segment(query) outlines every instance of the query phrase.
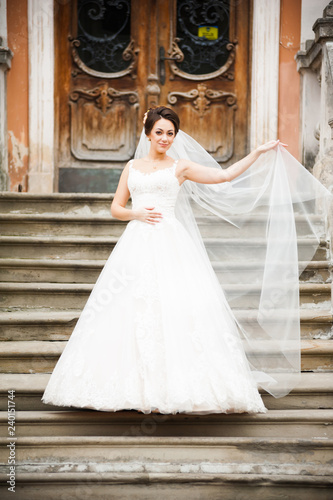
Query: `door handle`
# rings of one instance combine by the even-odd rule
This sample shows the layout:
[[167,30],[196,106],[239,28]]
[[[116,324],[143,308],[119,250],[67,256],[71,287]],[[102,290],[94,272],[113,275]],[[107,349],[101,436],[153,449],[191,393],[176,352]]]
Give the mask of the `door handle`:
[[163,46],[162,45],[159,49],[159,73],[161,86],[165,84],[166,73],[165,70],[165,60],[169,60],[178,61],[180,60],[180,57],[165,57],[165,50]]

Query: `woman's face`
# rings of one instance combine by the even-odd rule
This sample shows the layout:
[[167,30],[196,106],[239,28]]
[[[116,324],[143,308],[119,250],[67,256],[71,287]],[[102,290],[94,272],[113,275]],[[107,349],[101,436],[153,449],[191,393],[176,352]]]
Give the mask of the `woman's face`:
[[151,141],[151,147],[155,150],[160,153],[166,152],[171,146],[175,138],[175,129],[173,123],[166,119],[162,118],[156,121],[148,137]]

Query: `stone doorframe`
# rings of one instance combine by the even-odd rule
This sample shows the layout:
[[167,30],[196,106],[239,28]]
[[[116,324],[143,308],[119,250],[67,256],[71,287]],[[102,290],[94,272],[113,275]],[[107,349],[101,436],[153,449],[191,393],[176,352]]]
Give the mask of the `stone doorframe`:
[[251,150],[264,143],[277,138],[278,130],[278,97],[279,75],[279,48],[280,26],[280,0],[253,0],[252,50],[252,69],[251,94],[250,150]]
[[28,0],[28,22],[29,44],[29,158],[28,191],[32,193],[51,193],[55,191],[54,180],[54,63],[54,7],[55,0]]

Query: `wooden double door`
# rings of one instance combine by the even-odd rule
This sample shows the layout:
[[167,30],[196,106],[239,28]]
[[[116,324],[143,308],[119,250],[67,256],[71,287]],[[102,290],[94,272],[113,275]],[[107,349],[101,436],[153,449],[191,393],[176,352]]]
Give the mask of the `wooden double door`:
[[250,29],[251,6],[249,0],[73,0],[66,2],[57,2],[55,17],[55,66],[56,150],[57,184],[60,192],[111,192],[115,190],[122,168],[133,155],[142,130],[142,119],[146,110],[153,105],[166,105],[174,109],[180,116],[182,130],[190,134],[225,167],[248,153]]

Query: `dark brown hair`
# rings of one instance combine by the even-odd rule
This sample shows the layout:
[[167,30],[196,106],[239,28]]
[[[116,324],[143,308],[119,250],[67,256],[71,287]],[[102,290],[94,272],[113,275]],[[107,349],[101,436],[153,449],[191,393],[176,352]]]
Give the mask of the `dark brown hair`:
[[147,117],[144,125],[145,129],[145,134],[148,135],[150,134],[155,123],[162,118],[163,118],[172,122],[174,126],[175,130],[175,136],[179,130],[180,122],[179,118],[175,111],[170,108],[163,106],[158,107],[150,108],[147,113]]

